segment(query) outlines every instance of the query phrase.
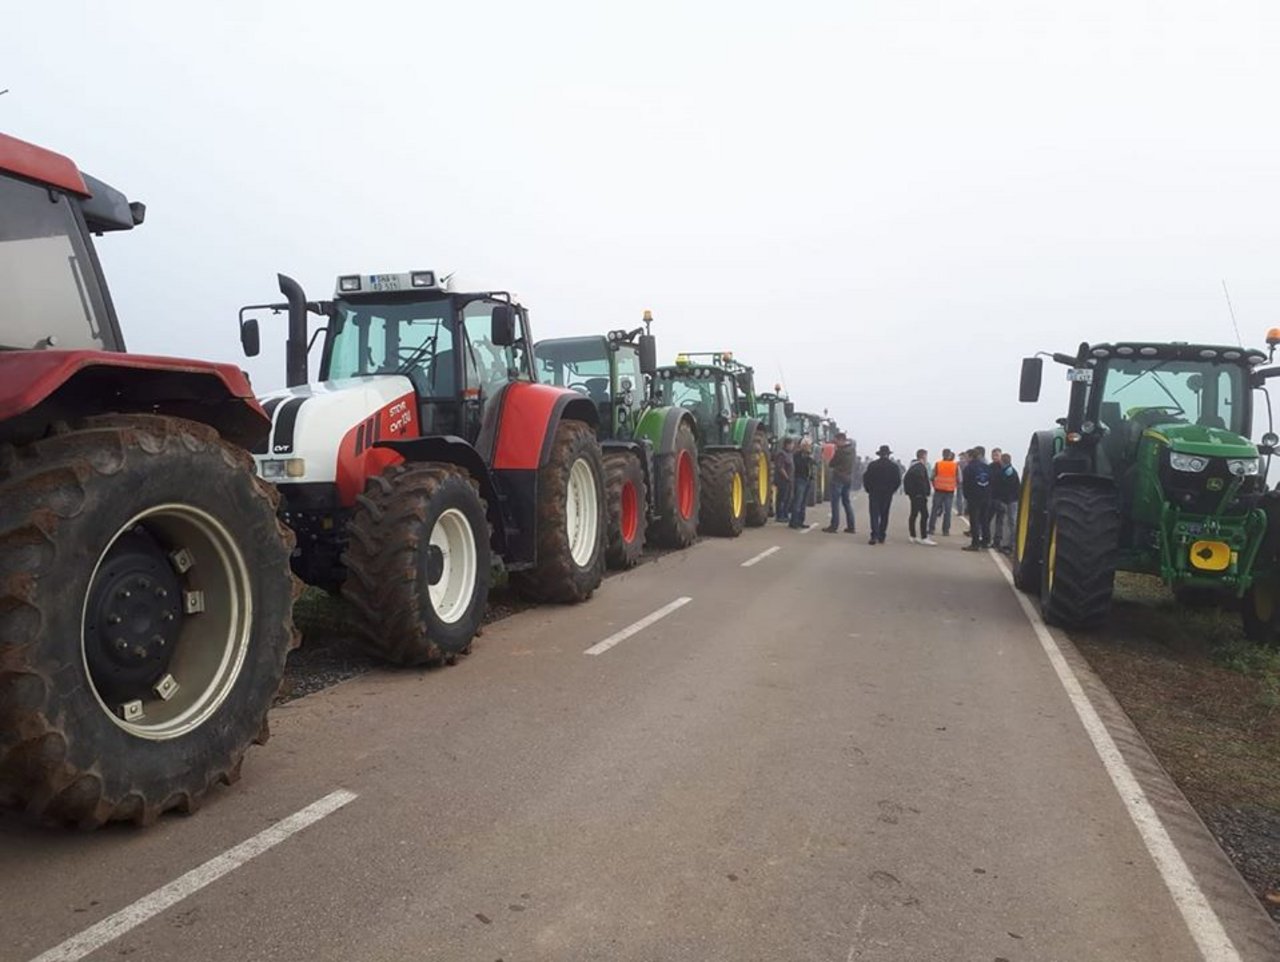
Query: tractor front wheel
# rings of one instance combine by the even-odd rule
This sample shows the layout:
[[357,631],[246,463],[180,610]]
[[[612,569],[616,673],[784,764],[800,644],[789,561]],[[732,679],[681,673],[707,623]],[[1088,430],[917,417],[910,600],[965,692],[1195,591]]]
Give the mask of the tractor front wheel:
[[610,568],[622,570],[632,568],[639,562],[645,543],[645,521],[647,494],[643,469],[638,457],[629,452],[614,452],[605,455],[606,497],[608,504],[608,547],[605,560]]
[[483,617],[491,582],[490,528],[475,480],[464,469],[448,463],[425,462],[396,465],[369,479],[348,524],[349,543],[343,558],[349,573],[341,591],[354,610],[353,629],[366,650],[385,661],[402,666],[439,665],[468,652]]
[[745,524],[749,527],[761,527],[769,521],[769,498],[772,485],[772,474],[766,436],[762,430],[756,430],[751,445],[744,455],[748,492],[749,496],[745,514]]
[[649,527],[648,536],[653,543],[666,548],[683,548],[693,543],[697,535],[699,512],[700,490],[697,445],[692,429],[687,422],[682,422],[677,430],[672,451],[656,455],[654,461],[654,476],[656,488],[656,517]]
[[700,464],[703,498],[699,524],[700,531],[709,535],[725,537],[736,537],[740,535],[744,526],[746,501],[743,462],[740,454],[735,451],[716,451],[702,455]]
[[204,424],[150,414],[91,417],[74,428],[17,449],[9,448],[0,462],[0,803],[40,820],[92,828],[113,820],[148,824],[169,809],[193,812],[215,784],[235,781],[248,745],[267,739],[266,717],[282,679],[287,652],[297,643],[291,615],[295,584],[288,567],[293,536],[276,520],[277,493],[255,477],[251,458]]
[[1012,556],[1013,579],[1016,587],[1030,595],[1040,592],[1045,548],[1046,509],[1049,486],[1048,475],[1040,457],[1036,444],[1033,440],[1025,463],[1017,512],[1016,528]]
[[607,517],[605,508],[603,459],[600,446],[592,427],[580,421],[562,421],[557,425],[549,461],[537,472],[536,561],[534,568],[513,574],[512,583],[528,599],[543,602],[575,603],[587,600],[602,581],[606,546]]
[[1119,506],[1114,490],[1099,485],[1060,483],[1054,490],[1049,512],[1047,541],[1042,564],[1041,606],[1046,622],[1068,628],[1094,628],[1104,622],[1109,612],[1118,557],[1120,522]]

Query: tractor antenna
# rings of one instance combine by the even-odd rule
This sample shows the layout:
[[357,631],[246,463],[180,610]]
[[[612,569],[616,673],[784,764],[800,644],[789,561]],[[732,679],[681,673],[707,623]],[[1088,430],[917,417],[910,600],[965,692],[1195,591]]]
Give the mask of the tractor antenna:
[[781,365],[779,361],[778,366],[778,379],[782,386],[782,389],[785,393],[786,382],[785,375]]
[[1239,330],[1236,318],[1225,279],[1222,279],[1222,286],[1226,300],[1230,316],[1235,333],[1238,345],[1243,346],[1243,342]]

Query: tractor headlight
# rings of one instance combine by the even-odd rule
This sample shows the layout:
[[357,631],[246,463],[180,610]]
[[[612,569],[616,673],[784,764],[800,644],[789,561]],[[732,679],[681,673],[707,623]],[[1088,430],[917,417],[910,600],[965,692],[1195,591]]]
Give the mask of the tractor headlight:
[[1259,474],[1260,470],[1260,463],[1258,458],[1243,458],[1241,459],[1231,459],[1227,461],[1228,470],[1234,475],[1242,477],[1255,476]]
[[1170,452],[1170,465],[1174,470],[1191,473],[1203,472],[1207,467],[1209,462],[1206,457],[1174,452]]
[[305,459],[299,458],[292,458],[288,459],[272,459],[260,461],[260,471],[261,477],[267,480],[272,480],[286,478],[300,478],[305,476]]

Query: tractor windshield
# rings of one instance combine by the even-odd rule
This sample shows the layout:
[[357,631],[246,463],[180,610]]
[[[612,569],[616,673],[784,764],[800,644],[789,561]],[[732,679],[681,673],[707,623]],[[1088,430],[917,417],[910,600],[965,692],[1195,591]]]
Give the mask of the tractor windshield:
[[0,175],[0,347],[22,349],[102,349],[110,347],[103,329],[104,305],[84,235],[68,198],[63,194]]
[[1187,423],[1226,429],[1238,434],[1246,434],[1249,429],[1246,400],[1246,372],[1241,366],[1229,363],[1155,358],[1114,362],[1097,372],[1103,375],[1102,394],[1097,410],[1097,419],[1114,432],[1122,422],[1136,422],[1146,427],[1162,423]]
[[580,392],[598,403],[607,403],[611,396],[611,380],[608,342],[602,336],[559,339],[540,343],[536,349],[537,374],[540,381]]
[[429,300],[336,301],[335,308],[344,322],[332,341],[325,378],[331,380],[378,374],[402,374],[409,377],[423,397],[453,397],[457,390],[454,351],[454,314],[452,301],[446,297]]

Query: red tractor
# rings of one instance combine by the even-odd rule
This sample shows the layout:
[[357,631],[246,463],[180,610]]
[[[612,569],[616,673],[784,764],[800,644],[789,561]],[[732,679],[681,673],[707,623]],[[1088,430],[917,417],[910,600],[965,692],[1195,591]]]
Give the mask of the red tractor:
[[213,785],[236,780],[247,745],[266,738],[266,718],[295,638],[291,615],[294,584],[287,565],[293,536],[277,522],[277,494],[257,478],[247,449],[263,442],[271,425],[242,372],[232,365],[128,354],[90,236],[142,223],[144,206],[85,174],[63,156],[0,134],[0,803],[42,820],[93,827],[116,819],[148,824],[167,809],[194,810]]
[[[332,301],[309,302],[295,280],[278,277],[286,303],[245,307],[241,312],[241,340],[247,355],[255,356],[261,345],[257,311],[287,312],[286,389],[261,398],[273,421],[270,437],[256,452],[260,474],[282,493],[282,516],[298,535],[293,569],[306,582],[343,594],[357,612],[354,627],[369,651],[397,665],[425,665],[451,661],[468,650],[485,611],[495,558],[501,561],[518,590],[537,601],[576,602],[589,598],[603,577],[606,530],[602,451],[596,436],[598,413],[592,401],[576,392],[536,383],[527,311],[504,292],[456,293],[431,270],[406,273],[341,276]],[[308,384],[309,314],[325,318],[318,384]]]

